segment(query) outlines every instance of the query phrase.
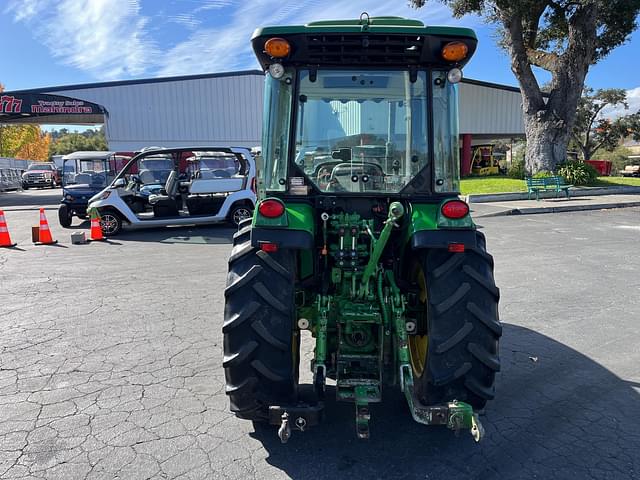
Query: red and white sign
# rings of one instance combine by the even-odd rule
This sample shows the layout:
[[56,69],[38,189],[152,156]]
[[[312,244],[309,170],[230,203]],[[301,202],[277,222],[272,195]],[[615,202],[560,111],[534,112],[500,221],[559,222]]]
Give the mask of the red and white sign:
[[21,113],[22,99],[17,99],[13,96],[3,95],[0,98],[0,113]]

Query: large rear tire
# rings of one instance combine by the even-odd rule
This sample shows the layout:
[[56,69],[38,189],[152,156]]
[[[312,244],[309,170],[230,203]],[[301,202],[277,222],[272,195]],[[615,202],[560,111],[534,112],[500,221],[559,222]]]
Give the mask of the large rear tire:
[[500,369],[498,343],[502,330],[498,315],[499,291],[495,284],[493,274],[493,259],[486,251],[484,234],[477,232],[477,248],[460,253],[451,253],[446,250],[431,250],[422,252],[412,267],[411,276],[421,292],[418,302],[423,304],[426,311],[418,320],[418,335],[410,336],[409,347],[414,373],[414,382],[418,398],[427,406],[457,400],[469,403],[477,410],[483,409],[487,401],[494,398],[495,375]]
[[295,329],[294,275],[295,269],[295,256],[286,251],[268,253],[251,247],[249,235],[251,226],[246,224],[234,236],[232,252],[229,261],[223,331],[224,339],[224,366],[226,382],[226,392],[229,396],[231,409],[238,417],[255,421],[265,421],[268,417],[268,406],[295,402],[298,378],[299,338]]

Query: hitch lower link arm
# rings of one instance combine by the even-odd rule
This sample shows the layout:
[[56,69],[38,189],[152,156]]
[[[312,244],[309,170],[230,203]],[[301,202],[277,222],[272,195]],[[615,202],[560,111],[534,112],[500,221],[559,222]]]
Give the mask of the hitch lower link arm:
[[408,338],[404,313],[404,300],[395,282],[391,271],[387,271],[387,279],[391,287],[392,297],[391,305],[393,318],[393,325],[395,330],[397,342],[397,358],[400,376],[399,380],[401,391],[405,394],[413,419],[419,423],[430,425],[444,425],[458,434],[460,430],[468,429],[476,442],[480,441],[484,434],[484,430],[477,414],[469,404],[455,400],[444,405],[423,406],[415,395],[413,377],[413,371],[410,365],[410,359],[408,347]]
[[318,295],[318,305],[319,315],[315,334],[316,336],[314,374],[314,385],[316,392],[320,398],[324,397],[326,374],[326,360],[327,338],[328,316],[328,312],[330,308],[330,298],[326,296]]

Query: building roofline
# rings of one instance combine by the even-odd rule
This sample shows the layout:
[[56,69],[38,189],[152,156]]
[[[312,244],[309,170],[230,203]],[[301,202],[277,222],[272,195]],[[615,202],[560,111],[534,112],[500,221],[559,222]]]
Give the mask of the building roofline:
[[47,93],[61,91],[98,88],[143,84],[160,83],[176,81],[204,79],[254,75],[264,77],[264,72],[257,70],[249,70],[200,74],[153,78],[137,79],[90,83],[45,87],[40,87],[31,89],[17,90],[3,93]]
[[506,85],[490,82],[478,80],[467,78],[463,78],[461,82],[469,84],[497,89],[519,93],[521,93],[518,87]]
[[[178,81],[241,76],[264,76],[264,72],[256,69],[254,70],[247,70],[215,73],[211,73],[177,76],[124,80],[55,86],[32,88],[34,89],[14,90],[4,93],[46,93],[73,90],[77,90],[132,85],[148,84]],[[520,93],[520,89],[517,87],[490,82],[467,78],[463,78],[462,83],[480,86],[513,92]]]

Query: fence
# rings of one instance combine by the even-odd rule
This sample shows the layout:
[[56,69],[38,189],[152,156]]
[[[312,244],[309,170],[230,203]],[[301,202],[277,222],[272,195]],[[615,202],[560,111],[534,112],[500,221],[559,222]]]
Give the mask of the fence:
[[21,189],[22,185],[21,178],[22,174],[27,168],[32,161],[4,157],[0,157],[0,193],[5,191]]
[[34,162],[30,160],[26,160],[4,157],[0,157],[0,168],[13,168],[21,170],[26,170],[29,164]]

